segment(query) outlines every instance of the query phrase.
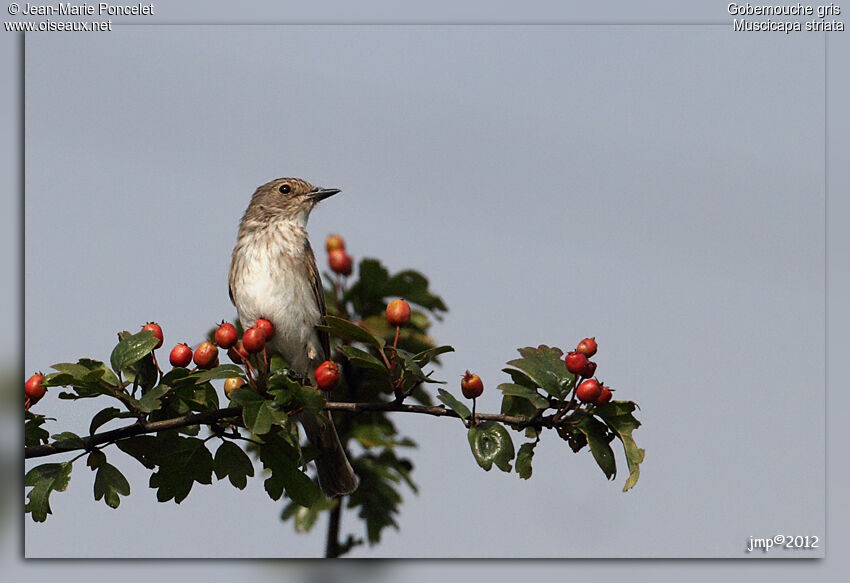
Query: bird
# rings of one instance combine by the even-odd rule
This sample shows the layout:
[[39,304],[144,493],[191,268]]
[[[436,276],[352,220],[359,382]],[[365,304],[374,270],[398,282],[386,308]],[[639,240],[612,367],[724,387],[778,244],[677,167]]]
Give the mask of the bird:
[[[256,189],[241,220],[229,270],[229,293],[243,328],[247,329],[262,317],[273,323],[275,333],[266,345],[268,350],[281,356],[298,377],[315,382],[314,369],[331,356],[328,333],[316,328],[326,313],[323,284],[308,237],[307,224],[311,212],[319,202],[340,192],[337,188],[319,188],[300,178],[277,178],[266,183]],[[348,460],[329,413],[302,411],[298,416],[308,439],[319,451],[316,463],[319,486],[326,495],[332,498],[349,494],[357,488],[358,480]]]

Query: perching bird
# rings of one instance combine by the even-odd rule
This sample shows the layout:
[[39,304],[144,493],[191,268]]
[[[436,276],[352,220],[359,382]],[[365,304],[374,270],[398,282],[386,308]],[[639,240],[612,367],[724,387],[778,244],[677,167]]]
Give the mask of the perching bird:
[[[253,326],[257,319],[265,318],[275,326],[275,334],[266,345],[268,349],[281,355],[294,372],[305,378],[313,378],[314,369],[330,355],[329,341],[326,333],[315,328],[326,312],[323,287],[306,229],[310,213],[318,202],[337,193],[339,189],[322,189],[296,178],[278,178],[257,188],[241,221],[236,245],[233,251],[229,276],[230,295],[244,329]],[[309,440],[320,452],[316,462],[319,484],[328,497],[344,495],[356,490],[358,481],[341,445],[330,415],[302,412],[299,417]]]

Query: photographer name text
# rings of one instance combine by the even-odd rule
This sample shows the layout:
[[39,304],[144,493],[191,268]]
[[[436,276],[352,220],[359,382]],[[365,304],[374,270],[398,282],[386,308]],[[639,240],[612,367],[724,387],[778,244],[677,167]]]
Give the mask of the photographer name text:
[[118,5],[101,2],[96,4],[83,3],[78,4],[67,3],[40,5],[26,3],[20,10],[20,15],[49,16],[55,15],[62,16],[147,16],[154,15],[154,5],[138,3],[133,5]]

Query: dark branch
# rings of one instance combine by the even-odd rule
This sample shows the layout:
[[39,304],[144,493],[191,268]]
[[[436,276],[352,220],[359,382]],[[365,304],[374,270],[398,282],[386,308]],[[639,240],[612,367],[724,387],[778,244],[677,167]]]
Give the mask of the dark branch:
[[[448,417],[461,418],[458,414],[453,411],[442,406],[426,406],[405,404],[391,401],[389,402],[353,403],[343,402],[327,402],[325,409],[335,411],[342,411],[354,413],[370,411],[395,412],[417,413],[441,417]],[[530,426],[539,427],[554,427],[552,416],[530,418],[523,416],[515,416],[499,414],[476,413],[475,419],[479,421],[496,421],[524,427]]]
[[182,416],[160,421],[148,422],[138,422],[131,425],[81,438],[84,448],[71,444],[52,443],[43,445],[25,447],[25,458],[41,457],[81,449],[91,449],[96,446],[143,434],[153,433],[164,430],[175,429],[196,425],[208,425],[218,420],[241,415],[241,408],[233,407],[201,413]]
[[[202,413],[192,414],[160,421],[148,422],[137,422],[131,425],[82,438],[83,447],[69,443],[55,443],[25,447],[25,458],[42,457],[60,453],[82,449],[88,450],[97,446],[139,435],[196,425],[210,425],[219,420],[241,416],[241,407],[231,407]],[[392,401],[364,403],[327,402],[325,410],[354,413],[370,411],[415,413],[443,417],[461,418],[457,413],[442,406],[427,406],[406,404]],[[475,417],[476,421],[497,421],[521,427],[550,427],[571,422],[571,418],[554,420],[553,416],[540,416],[532,418],[499,414],[476,413]]]

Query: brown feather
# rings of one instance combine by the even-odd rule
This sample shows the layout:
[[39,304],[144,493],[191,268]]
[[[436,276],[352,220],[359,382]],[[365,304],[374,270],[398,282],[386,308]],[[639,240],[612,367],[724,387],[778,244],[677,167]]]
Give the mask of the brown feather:
[[[323,318],[327,313],[323,284],[321,278],[310,243],[306,240],[305,249],[305,254],[307,259],[308,275],[315,300],[319,308],[320,313]],[[324,352],[324,358],[326,359],[330,357],[329,335],[324,329],[316,329]]]

